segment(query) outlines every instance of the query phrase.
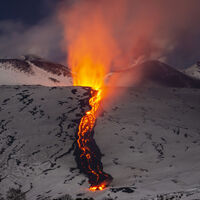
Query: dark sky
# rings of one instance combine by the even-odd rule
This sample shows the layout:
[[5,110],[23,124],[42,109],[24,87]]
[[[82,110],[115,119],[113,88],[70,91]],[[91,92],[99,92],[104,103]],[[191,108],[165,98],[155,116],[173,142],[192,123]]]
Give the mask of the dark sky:
[[48,16],[49,15],[52,8],[52,5],[50,0],[48,4],[48,1],[46,0],[1,0],[0,5],[0,20],[15,20],[20,21],[26,24],[31,25],[35,24],[43,18]]
[[[61,46],[62,40],[63,42],[62,28],[58,21],[56,21],[56,7],[58,2],[63,1],[68,5],[69,4],[80,1],[81,0],[0,0],[0,58],[15,57],[26,54],[35,54],[48,59],[51,60],[64,63],[66,62],[66,52],[64,53]],[[185,5],[186,20],[184,23],[184,16],[175,14],[179,11],[175,9],[171,9],[171,3],[169,6],[170,8],[166,15],[170,20],[168,20],[169,24],[166,24],[165,29],[172,31],[163,39],[171,39],[174,47],[171,51],[164,52],[168,64],[182,68],[192,65],[198,60],[200,60],[200,28],[199,24],[200,16],[199,8],[200,4],[200,0],[176,0],[173,2],[179,2],[181,6],[183,2],[191,2],[192,7],[189,12]],[[133,8],[135,7],[135,3],[140,2],[136,0],[125,0],[133,4]],[[146,12],[138,10],[139,20]],[[145,4],[142,1],[142,9]],[[146,49],[148,43],[143,46]],[[171,20],[172,15],[175,19]],[[191,20],[187,22],[187,18]]]
[[54,61],[61,62],[65,61],[65,56],[62,51],[60,47],[61,39],[61,33],[59,25],[56,21],[55,12],[57,4],[62,0],[1,0],[0,5],[0,58],[18,57],[25,54],[34,54]]

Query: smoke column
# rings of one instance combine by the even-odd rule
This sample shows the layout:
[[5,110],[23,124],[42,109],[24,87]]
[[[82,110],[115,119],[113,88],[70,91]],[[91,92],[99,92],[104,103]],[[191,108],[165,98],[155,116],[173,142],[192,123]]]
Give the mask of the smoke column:
[[77,59],[72,55],[76,44],[80,50],[75,49],[79,57],[87,48],[87,52],[92,51],[94,58],[102,60],[106,67],[106,71],[124,68],[133,63],[142,61],[148,59],[158,59],[181,66],[191,62],[195,62],[195,58],[199,55],[200,51],[199,42],[200,29],[199,24],[200,14],[199,10],[200,6],[200,1],[196,0],[188,1],[189,0],[161,1],[151,0],[147,1],[131,0],[101,0],[97,1],[91,0],[77,0],[75,1],[64,1],[59,5],[58,10],[59,17],[62,23],[64,32],[64,39],[62,45],[68,57],[67,63],[71,66]]

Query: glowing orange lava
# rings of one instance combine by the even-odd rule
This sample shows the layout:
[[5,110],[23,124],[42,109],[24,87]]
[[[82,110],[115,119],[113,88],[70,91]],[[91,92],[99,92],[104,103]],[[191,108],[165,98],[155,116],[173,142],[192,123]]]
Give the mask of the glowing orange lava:
[[[91,37],[87,30],[86,32],[82,31],[80,36],[75,39],[69,46],[69,53],[68,62],[71,67],[73,76],[73,86],[86,86],[92,88],[91,97],[89,101],[89,105],[91,106],[91,110],[87,111],[85,115],[82,118],[79,125],[77,143],[79,147],[80,151],[81,168],[84,168],[84,173],[88,175],[90,184],[90,191],[103,190],[110,182],[111,176],[103,172],[103,168],[102,164],[99,160],[98,156],[95,155],[93,147],[91,145],[92,132],[95,124],[100,103],[103,97],[104,79],[105,76],[108,71],[108,65],[110,64],[110,60],[108,58],[108,52],[102,45],[102,38],[106,37],[105,29],[99,29],[99,26],[94,26],[96,36]],[[83,27],[86,31],[85,26]]]
[[71,69],[73,78],[73,86],[82,86],[91,87],[91,97],[89,101],[91,108],[81,119],[77,133],[77,144],[75,152],[77,164],[80,170],[88,176],[91,191],[102,190],[111,182],[112,178],[111,176],[103,171],[103,167],[101,160],[102,155],[93,138],[95,124],[101,100],[102,100],[105,92],[104,89],[104,78],[109,71],[113,63],[113,59],[118,55],[118,49],[112,34],[108,26],[107,21],[101,11],[101,6],[95,5],[96,9],[85,1],[80,1],[80,4],[76,4],[71,8],[69,12],[65,12],[60,15],[63,24],[68,24],[64,28],[65,36],[67,47],[67,62]]
[[[91,137],[92,136],[87,134],[91,134],[93,130],[96,120],[96,114],[100,104],[100,102],[102,98],[102,91],[100,88],[98,91],[92,90],[91,94],[92,96],[89,101],[90,107],[91,105],[91,110],[87,111],[85,115],[83,116],[79,125],[78,136],[77,142],[80,150],[81,151],[80,158],[84,160],[86,159],[87,167],[87,174],[89,174],[89,177],[92,177],[92,182],[90,179],[91,185],[89,189],[91,190],[89,191],[103,190],[109,183],[112,177],[104,172],[103,171],[103,167],[102,169],[101,163],[97,162],[94,164],[95,160],[96,160],[96,156],[91,148],[90,141]],[[83,166],[86,163],[82,163]]]
[[[79,146],[79,147],[82,151],[81,157],[84,156],[88,159],[88,164],[91,157],[91,150],[87,145],[88,140],[86,140],[84,136],[85,136],[86,133],[91,132],[94,126],[96,119],[96,113],[99,106],[99,105],[101,98],[101,90],[99,90],[91,98],[89,101],[90,107],[91,105],[91,110],[87,111],[85,115],[83,116],[79,125],[78,137],[77,142]],[[96,173],[92,171],[92,169],[91,168],[91,172],[94,173]],[[93,95],[95,92],[92,92],[92,96]]]

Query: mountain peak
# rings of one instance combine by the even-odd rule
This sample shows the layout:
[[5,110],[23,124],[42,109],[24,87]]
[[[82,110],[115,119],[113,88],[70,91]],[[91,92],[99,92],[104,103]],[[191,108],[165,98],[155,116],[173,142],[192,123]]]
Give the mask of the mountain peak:
[[11,85],[15,84],[22,85],[20,84],[30,85],[34,85],[36,84],[49,86],[68,85],[72,85],[72,81],[70,69],[68,67],[61,64],[51,62],[37,56],[28,54],[16,59],[0,59],[0,72],[1,77],[0,84],[4,84]]
[[200,79],[200,61],[197,61],[195,64],[190,67],[189,67],[185,70],[184,71],[185,73],[191,77],[198,79]]
[[45,60],[45,59],[36,55],[32,54],[28,54],[20,56],[21,59],[24,60],[28,61],[39,60]]

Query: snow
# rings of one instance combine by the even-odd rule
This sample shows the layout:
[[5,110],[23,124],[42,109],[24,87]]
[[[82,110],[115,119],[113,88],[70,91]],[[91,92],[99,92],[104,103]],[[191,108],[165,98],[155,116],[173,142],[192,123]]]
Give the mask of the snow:
[[[0,85],[35,85],[54,86],[67,86],[72,85],[72,79],[65,77],[58,77],[57,75],[53,75],[53,76],[46,73],[45,72],[45,71],[38,68],[38,69],[36,68],[33,70],[35,74],[34,75],[30,75],[25,73],[22,73],[18,71],[15,71],[11,69],[6,69],[0,68]],[[60,81],[60,83],[55,83],[50,80],[49,77],[56,79]]]
[[[10,187],[20,187],[25,193],[28,200],[44,199],[46,197],[53,199],[69,193],[74,198],[92,197],[98,200],[108,198],[123,200],[177,199],[188,200],[200,199],[200,188],[199,177],[200,159],[199,155],[200,149],[200,127],[199,123],[200,111],[200,89],[154,88],[128,88],[122,97],[108,105],[106,99],[102,103],[103,113],[97,120],[94,137],[103,155],[102,161],[104,166],[104,171],[112,175],[114,179],[110,186],[104,191],[91,192],[87,189],[89,185],[88,180],[84,175],[79,173],[74,159],[73,150],[74,137],[78,127],[78,123],[81,117],[88,108],[87,103],[89,96],[89,88],[71,87],[50,88],[39,86],[0,86],[0,109],[0,192],[3,196]],[[123,88],[115,88],[119,94],[123,94]],[[80,101],[86,103],[82,109]]]
[[187,68],[188,69],[184,70],[185,74],[186,74],[197,79],[200,79],[200,67],[199,63],[197,63],[193,65],[192,66]]
[[135,65],[132,67],[125,70],[122,70],[110,73],[106,75],[105,80],[106,83],[111,86],[126,87],[132,87],[137,85],[144,86],[161,87],[169,87],[190,88],[200,88],[200,80],[195,79],[180,71],[167,64],[160,62],[156,60],[149,60],[139,64]]
[[67,155],[74,141],[75,133],[77,126],[77,120],[79,121],[85,110],[90,108],[86,105],[82,109],[80,105],[80,100],[87,103],[88,97],[90,93],[88,88],[81,89],[73,87],[65,88],[49,88],[38,86],[1,86],[1,95],[0,100],[1,104],[0,113],[0,139],[0,173],[1,171],[0,193],[5,194],[8,188],[22,186],[24,191],[31,189],[30,195],[28,195],[28,199],[35,199],[40,193],[44,193],[53,188],[55,192],[54,195],[57,195],[56,191],[61,184],[63,188],[63,182],[66,181],[65,187],[68,186],[67,180],[73,178],[78,172],[77,168],[74,172],[70,172],[76,165],[72,152]]
[[[12,63],[9,63],[9,59],[7,62],[3,63],[0,62],[0,85],[35,85],[52,86],[50,87],[57,86],[72,86],[72,77],[68,76],[65,76],[62,74],[58,76],[58,75],[48,72],[37,66],[33,64],[30,60],[25,60],[27,61],[21,60],[21,61],[28,65],[30,67],[31,71],[30,73],[21,71],[17,69],[17,67],[12,59],[11,58]],[[55,80],[57,81],[51,81],[53,80],[51,79]]]
[[144,90],[128,89],[126,97],[115,103],[110,110],[106,111],[103,117],[99,118],[97,124],[95,132],[95,138],[99,147],[106,156],[103,158],[104,170],[112,175],[114,179],[112,187],[127,186],[136,187],[135,192],[130,194],[129,196],[119,192],[115,195],[111,195],[113,198],[121,196],[119,199],[138,199],[143,198],[147,195],[154,196],[158,194],[175,192],[180,191],[185,191],[199,187],[199,180],[200,174],[199,169],[200,165],[200,161],[198,153],[200,149],[200,127],[199,123],[200,111],[200,91],[192,89],[149,88]]

